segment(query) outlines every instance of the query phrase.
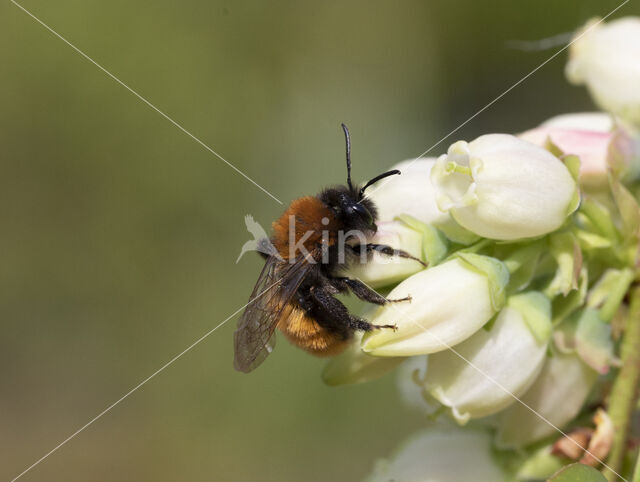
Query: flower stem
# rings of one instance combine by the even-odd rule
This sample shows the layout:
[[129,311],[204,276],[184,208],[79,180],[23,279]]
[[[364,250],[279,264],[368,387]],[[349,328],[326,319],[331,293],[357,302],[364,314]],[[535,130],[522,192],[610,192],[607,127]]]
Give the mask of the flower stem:
[[613,482],[619,477],[613,471],[620,473],[627,446],[628,429],[632,413],[635,407],[638,393],[638,384],[640,380],[640,287],[635,286],[631,291],[631,303],[630,310],[621,347],[622,366],[613,385],[610,397],[608,412],[614,426],[614,441],[607,462],[608,466],[603,471],[608,481]]
[[632,482],[640,482],[640,451],[638,455],[638,461],[637,459],[634,473],[632,480]]

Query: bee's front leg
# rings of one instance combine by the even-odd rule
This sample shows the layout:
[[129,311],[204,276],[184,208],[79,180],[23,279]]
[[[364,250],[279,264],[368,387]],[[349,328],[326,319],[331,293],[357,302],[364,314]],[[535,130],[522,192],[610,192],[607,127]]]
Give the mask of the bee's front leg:
[[360,256],[364,253],[368,253],[366,254],[369,255],[375,251],[388,256],[397,256],[402,258],[411,259],[417,261],[425,267],[429,265],[428,264],[406,252],[402,250],[399,250],[387,245],[371,243],[353,246],[349,246],[354,252],[354,253]]

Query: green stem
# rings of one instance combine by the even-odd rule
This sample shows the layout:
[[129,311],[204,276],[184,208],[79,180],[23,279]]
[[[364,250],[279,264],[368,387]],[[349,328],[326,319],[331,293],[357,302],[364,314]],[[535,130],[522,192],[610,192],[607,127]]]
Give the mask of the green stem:
[[631,292],[631,303],[630,310],[621,347],[621,353],[622,365],[613,385],[610,397],[608,412],[614,427],[614,441],[607,462],[608,467],[602,470],[608,481],[613,482],[619,477],[613,472],[620,473],[623,461],[627,448],[627,441],[628,429],[632,413],[636,404],[638,392],[638,384],[640,380],[640,287],[634,287]]
[[638,461],[637,459],[633,477],[632,482],[640,482],[640,451],[638,454]]

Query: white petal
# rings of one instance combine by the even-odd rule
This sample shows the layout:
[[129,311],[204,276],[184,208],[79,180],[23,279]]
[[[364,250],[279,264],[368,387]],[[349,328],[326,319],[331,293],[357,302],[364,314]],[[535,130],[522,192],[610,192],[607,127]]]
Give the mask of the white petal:
[[[398,369],[396,377],[398,390],[400,397],[406,406],[424,413],[431,416],[441,406],[436,400],[429,398],[427,400],[421,380],[425,378],[428,367],[428,355],[423,355],[407,358]],[[393,360],[397,357],[374,357],[383,360]]]
[[569,80],[576,84],[586,84],[595,102],[605,110],[611,112],[636,125],[640,125],[640,56],[640,17],[625,17],[606,23],[595,24],[592,20],[578,35],[570,50],[570,59],[566,67],[566,73]]
[[435,158],[421,158],[421,159],[404,161],[391,168],[401,170],[401,175],[391,177],[371,187],[369,197],[373,200],[378,210],[378,221],[392,221],[396,216],[407,214],[427,224],[440,223],[445,223],[450,220],[449,215],[439,210],[435,200],[435,193],[430,181],[430,173],[435,162]]
[[521,447],[537,441],[556,432],[555,426],[561,429],[577,415],[585,401],[597,377],[597,373],[586,365],[575,355],[556,354],[547,360],[537,380],[521,399],[529,408],[520,403],[513,404],[500,415],[497,439],[498,446],[505,448]]
[[478,138],[469,144],[459,142],[452,145],[447,155],[439,158],[432,172],[432,181],[438,192],[438,200],[441,208],[448,208],[456,221],[465,228],[481,236],[492,239],[511,240],[541,236],[557,229],[563,224],[571,208],[576,192],[576,184],[568,170],[562,162],[545,149],[511,135],[503,134],[489,134]]
[[507,480],[505,474],[492,457],[489,434],[480,431],[438,428],[424,430],[415,435],[402,446],[390,460],[377,462],[373,472],[365,481],[372,482],[459,482],[463,481],[486,482],[499,482]]
[[[363,258],[364,263],[355,262],[350,264],[346,275],[352,278],[361,280],[374,288],[386,286],[396,283],[423,269],[423,265],[417,261],[411,259],[385,255],[374,251],[371,257]],[[423,258],[422,248],[423,244],[422,234],[399,221],[378,222],[378,231],[368,242],[390,246],[395,249],[402,250],[419,259]]]
[[471,418],[478,418],[496,413],[515,401],[514,395],[519,398],[534,381],[543,365],[547,343],[538,341],[519,312],[512,308],[506,307],[499,314],[490,331],[481,329],[470,338],[453,349],[431,355],[424,386],[432,395],[444,405],[450,407],[453,415],[459,423],[465,423]]
[[376,325],[397,324],[397,331],[382,329],[367,333],[363,339],[363,350],[379,356],[408,356],[426,354],[441,351],[466,339],[484,325],[495,313],[491,300],[490,284],[487,276],[468,268],[460,259],[454,259],[437,266],[420,272],[406,279],[390,292],[388,297],[395,299],[411,296],[411,302],[391,303],[380,308],[373,314],[372,321]]

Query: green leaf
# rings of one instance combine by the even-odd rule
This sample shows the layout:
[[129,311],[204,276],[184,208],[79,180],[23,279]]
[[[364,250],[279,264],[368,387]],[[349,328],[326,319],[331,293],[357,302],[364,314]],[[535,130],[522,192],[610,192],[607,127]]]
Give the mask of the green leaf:
[[577,463],[565,467],[552,476],[547,482],[607,482],[607,480],[599,471],[592,467]]

